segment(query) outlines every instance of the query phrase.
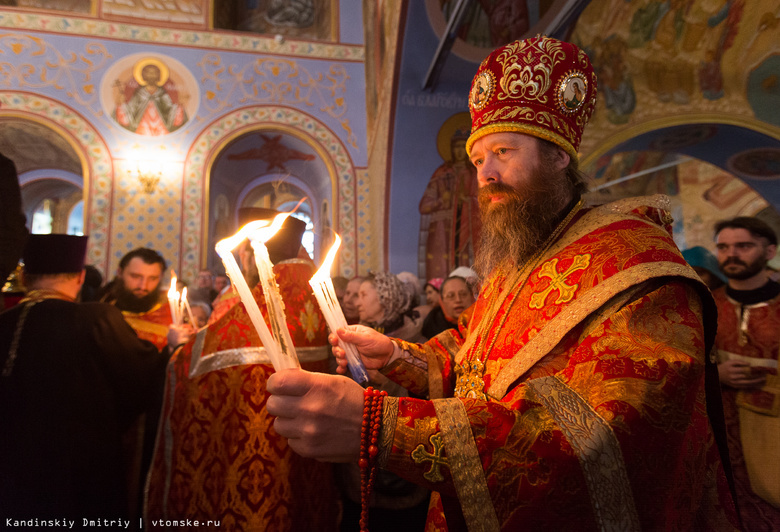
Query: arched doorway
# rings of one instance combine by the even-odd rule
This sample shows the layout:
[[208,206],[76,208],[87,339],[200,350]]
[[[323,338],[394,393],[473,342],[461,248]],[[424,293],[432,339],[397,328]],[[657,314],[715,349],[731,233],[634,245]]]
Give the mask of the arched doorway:
[[83,209],[84,191],[83,165],[79,155],[66,138],[53,129],[37,122],[14,116],[0,116],[0,152],[13,161],[16,167],[22,196],[22,208],[27,220],[27,226],[31,233],[58,233],[85,234]]
[[296,215],[308,224],[302,242],[313,261],[318,262],[327,250],[332,234],[333,221],[329,207],[333,201],[334,172],[319,146],[293,129],[277,125],[263,125],[242,133],[229,141],[218,152],[211,167],[208,190],[209,210],[209,226],[205,246],[207,267],[213,271],[221,271],[222,262],[213,250],[217,241],[235,232],[239,226],[238,210],[247,207],[261,207],[281,211],[296,209]]
[[[0,151],[14,154],[11,160],[31,160],[32,164],[16,163],[18,174],[27,179],[27,172],[36,172],[29,175],[64,181],[74,180],[83,191],[84,234],[89,234],[87,262],[95,266],[103,273],[107,271],[113,172],[113,166],[107,146],[100,135],[85,118],[57,101],[37,94],[0,91]],[[62,159],[70,161],[65,168],[48,160],[51,155],[59,150],[68,155]],[[19,127],[29,131],[29,143],[23,144],[15,134],[20,131]],[[44,138],[52,145],[40,144]],[[68,217],[74,216],[72,208]]]

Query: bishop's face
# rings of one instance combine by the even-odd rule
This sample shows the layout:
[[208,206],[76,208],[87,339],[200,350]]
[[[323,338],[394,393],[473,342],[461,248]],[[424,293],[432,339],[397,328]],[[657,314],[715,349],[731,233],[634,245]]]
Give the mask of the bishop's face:
[[482,243],[473,268],[485,279],[499,265],[507,261],[516,265],[521,264],[536,252],[553,230],[562,217],[562,212],[572,201],[575,194],[573,184],[565,174],[571,158],[563,149],[551,144],[544,144],[535,137],[518,133],[505,132],[485,135],[473,144],[470,157],[477,170],[478,184],[480,188],[478,196],[482,221]]

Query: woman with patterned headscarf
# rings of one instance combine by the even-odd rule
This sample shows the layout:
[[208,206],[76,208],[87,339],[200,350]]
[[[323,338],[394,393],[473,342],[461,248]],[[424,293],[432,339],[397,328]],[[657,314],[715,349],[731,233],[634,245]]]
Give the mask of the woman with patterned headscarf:
[[422,320],[418,311],[414,310],[413,296],[407,285],[400,280],[393,274],[385,272],[370,272],[369,276],[364,280],[360,287],[358,299],[358,307],[361,324],[366,325],[388,336],[412,342],[424,342],[425,338],[421,334]]

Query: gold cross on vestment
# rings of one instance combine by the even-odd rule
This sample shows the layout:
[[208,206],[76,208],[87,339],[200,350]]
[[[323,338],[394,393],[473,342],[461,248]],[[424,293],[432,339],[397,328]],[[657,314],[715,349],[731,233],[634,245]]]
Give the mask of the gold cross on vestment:
[[555,301],[555,304],[565,303],[572,300],[580,284],[568,285],[564,282],[574,272],[585,269],[589,266],[591,255],[589,254],[575,256],[573,262],[565,272],[561,273],[557,272],[557,267],[558,259],[553,259],[543,264],[538,275],[540,277],[547,277],[551,279],[549,286],[541,292],[534,293],[530,299],[529,307],[535,309],[539,309],[543,308],[548,295],[556,289],[559,293],[558,297]]
[[416,464],[420,464],[424,462],[431,462],[431,466],[430,470],[423,474],[424,478],[431,482],[442,482],[444,478],[440,471],[440,467],[444,466],[449,467],[448,458],[442,457],[443,447],[442,437],[440,431],[430,436],[429,440],[433,448],[432,454],[426,451],[424,444],[420,444],[412,451],[410,456]]

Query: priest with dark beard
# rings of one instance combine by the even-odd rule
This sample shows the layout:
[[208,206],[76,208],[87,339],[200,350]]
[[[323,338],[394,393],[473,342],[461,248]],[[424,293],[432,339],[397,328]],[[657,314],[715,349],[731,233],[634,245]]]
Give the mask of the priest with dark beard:
[[166,346],[168,330],[172,323],[172,317],[166,296],[160,289],[160,283],[166,268],[165,259],[157,252],[148,248],[137,248],[126,254],[120,261],[116,276],[109,286],[101,301],[111,303],[121,310],[126,320],[141,338],[152,342],[161,350]]
[[[116,276],[107,286],[101,301],[112,304],[121,311],[126,321],[141,339],[150,341],[166,356],[170,356],[176,348],[189,340],[193,330],[188,324],[178,326],[174,325],[166,295],[160,289],[161,280],[166,269],[165,259],[157,252],[148,248],[136,248],[125,255],[120,261]],[[154,396],[151,400],[153,406],[124,435],[125,454],[129,457],[127,467],[129,506],[133,517],[140,516],[143,484],[150,462],[162,398],[162,387],[154,390]]]

